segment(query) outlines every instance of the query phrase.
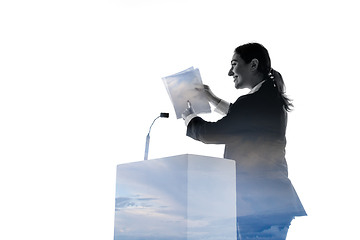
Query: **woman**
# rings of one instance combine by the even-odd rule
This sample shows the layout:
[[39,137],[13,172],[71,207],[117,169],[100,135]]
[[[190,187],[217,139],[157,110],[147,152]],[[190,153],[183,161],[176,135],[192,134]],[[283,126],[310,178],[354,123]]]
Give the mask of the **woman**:
[[286,239],[286,234],[292,220],[295,216],[304,216],[306,213],[288,177],[287,165],[285,157],[287,113],[293,106],[284,93],[284,83],[281,74],[271,68],[271,62],[267,49],[260,44],[256,43],[249,43],[236,48],[231,63],[231,68],[228,75],[233,77],[235,88],[240,89],[246,88],[251,89],[250,93],[239,97],[235,103],[230,104],[214,95],[208,86],[204,85],[202,89],[210,102],[215,105],[218,111],[222,112],[225,116],[217,122],[208,122],[195,115],[190,104],[183,114],[187,127],[187,136],[199,141],[212,144],[225,144],[224,158],[236,160],[237,215],[238,239],[254,239],[264,237],[271,239]]

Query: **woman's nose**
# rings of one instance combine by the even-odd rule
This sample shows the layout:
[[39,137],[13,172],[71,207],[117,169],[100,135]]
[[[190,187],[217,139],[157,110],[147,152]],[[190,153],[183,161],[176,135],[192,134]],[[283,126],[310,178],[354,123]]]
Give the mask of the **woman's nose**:
[[228,76],[233,76],[234,74],[232,70],[232,68],[231,68],[228,73]]

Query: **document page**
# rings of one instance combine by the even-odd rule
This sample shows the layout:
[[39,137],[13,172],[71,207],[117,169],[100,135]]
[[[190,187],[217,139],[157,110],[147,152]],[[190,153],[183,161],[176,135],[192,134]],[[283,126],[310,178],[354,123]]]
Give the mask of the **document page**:
[[198,86],[202,86],[202,81],[199,69],[191,67],[190,68],[175,74],[162,78],[163,82],[174,107],[177,119],[182,118],[181,114],[184,112],[187,107],[187,101],[191,101],[190,102],[195,113],[210,113],[211,109],[207,99],[204,94],[195,89]]

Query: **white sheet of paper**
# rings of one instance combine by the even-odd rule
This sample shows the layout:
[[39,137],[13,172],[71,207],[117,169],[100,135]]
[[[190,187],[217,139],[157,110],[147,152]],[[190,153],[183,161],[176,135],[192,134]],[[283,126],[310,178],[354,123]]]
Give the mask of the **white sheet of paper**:
[[211,109],[208,101],[205,96],[195,89],[196,86],[202,85],[202,81],[199,69],[191,67],[190,68],[175,74],[162,78],[163,82],[174,107],[177,119],[182,118],[181,114],[184,112],[187,107],[187,101],[190,101],[195,113],[210,113]]

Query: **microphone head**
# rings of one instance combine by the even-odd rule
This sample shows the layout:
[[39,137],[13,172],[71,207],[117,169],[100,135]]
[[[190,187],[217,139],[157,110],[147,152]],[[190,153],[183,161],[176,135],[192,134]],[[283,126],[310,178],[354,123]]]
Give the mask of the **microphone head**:
[[160,113],[160,117],[164,118],[168,118],[169,117],[169,113]]

